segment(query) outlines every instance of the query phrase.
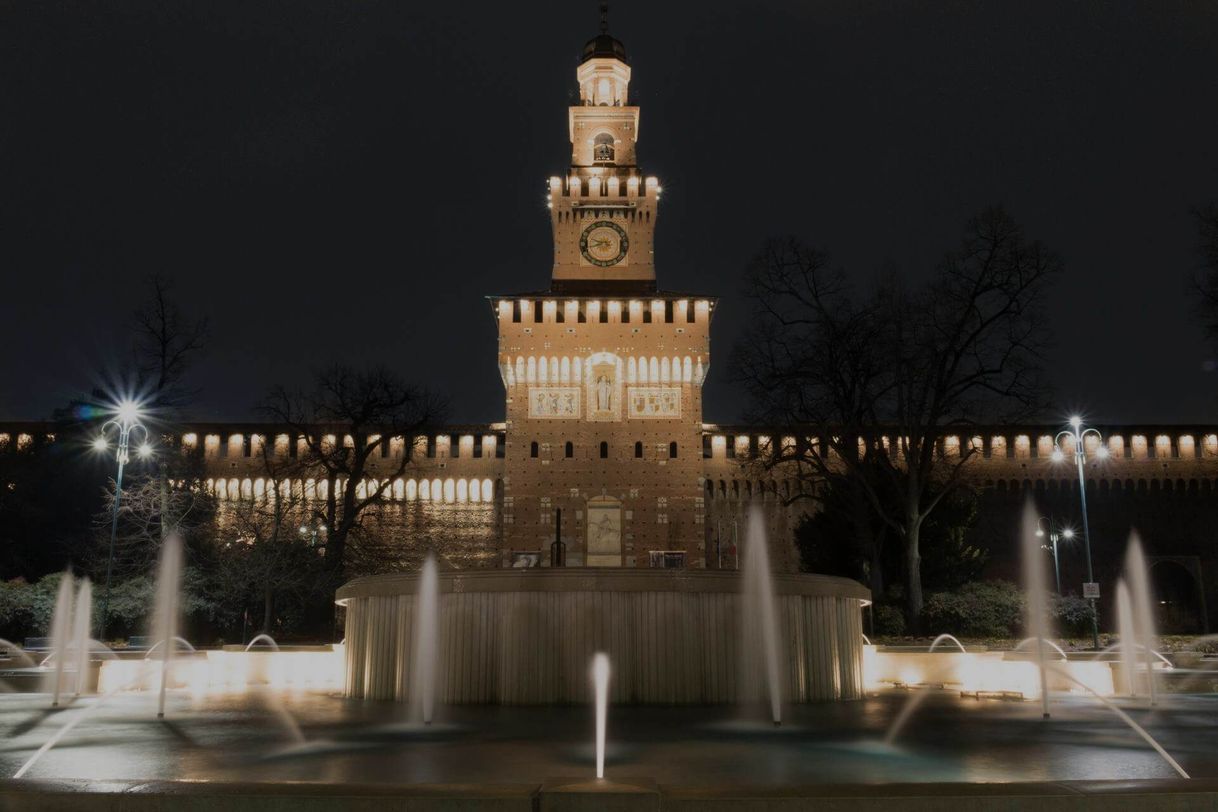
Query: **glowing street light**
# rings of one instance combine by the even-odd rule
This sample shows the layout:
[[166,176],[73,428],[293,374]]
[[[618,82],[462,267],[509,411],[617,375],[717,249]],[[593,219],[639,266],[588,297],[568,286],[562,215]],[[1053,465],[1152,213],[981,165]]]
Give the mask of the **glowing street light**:
[[108,433],[117,433],[115,452],[117,463],[116,485],[113,506],[106,575],[100,623],[99,637],[104,638],[111,588],[113,561],[119,511],[121,503],[124,468],[130,459],[131,436],[134,431],[142,434],[142,441],[137,448],[138,455],[145,459],[152,455],[152,448],[148,441],[148,430],[140,421],[142,415],[140,403],[125,398],[112,408],[113,417],[102,425],[99,435],[91,444],[96,451],[105,453],[109,448]]
[[[317,520],[310,524],[302,524],[299,530],[300,537],[308,543],[310,547],[318,550],[319,554],[324,554],[325,550],[326,536],[328,529],[325,523],[319,520]],[[319,534],[321,537],[321,543],[319,547],[318,540]]]
[[[1087,583],[1084,589],[1085,594],[1094,582],[1089,536],[1089,524],[1086,500],[1085,479],[1085,466],[1086,462],[1085,441],[1088,436],[1094,436],[1098,442],[1096,453],[1097,458],[1104,459],[1108,456],[1101,433],[1096,428],[1084,428],[1081,417],[1074,415],[1069,420],[1069,428],[1061,431],[1054,437],[1054,450],[1051,456],[1054,462],[1061,462],[1066,458],[1061,446],[1062,439],[1068,437],[1073,440],[1073,452],[1079,480],[1079,488],[1083,526],[1083,534],[1087,565]],[[1098,649],[1098,625],[1096,605],[1096,596],[1085,596],[1090,603],[1092,611],[1093,648]]]
[[1041,545],[1043,549],[1051,550],[1054,562],[1055,578],[1057,594],[1061,595],[1061,589],[1058,547],[1059,539],[1073,540],[1075,534],[1072,528],[1068,527],[1063,528],[1054,524],[1051,519],[1042,516],[1038,521],[1038,526],[1035,535],[1039,538],[1044,538],[1047,534],[1052,546]]

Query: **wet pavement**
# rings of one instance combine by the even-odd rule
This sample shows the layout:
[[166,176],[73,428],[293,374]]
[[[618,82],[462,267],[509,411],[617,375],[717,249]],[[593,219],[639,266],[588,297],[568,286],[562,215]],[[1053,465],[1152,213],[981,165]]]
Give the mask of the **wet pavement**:
[[[594,762],[591,707],[446,707],[430,728],[410,722],[407,709],[398,703],[355,701],[319,694],[286,697],[281,709],[268,693],[201,698],[171,694],[166,720],[157,720],[154,694],[78,698],[64,709],[51,711],[47,695],[0,694],[0,777],[9,778],[64,725],[80,721],[26,773],[28,778],[403,783],[537,783],[553,777],[590,776]],[[824,783],[1045,781],[1095,779],[1173,778],[1176,773],[1134,732],[1100,703],[1076,696],[1056,701],[1051,720],[1042,720],[1039,703],[965,699],[938,691],[922,703],[894,746],[884,745],[885,732],[911,694],[890,691],[861,701],[787,707],[783,727],[721,707],[612,707],[609,720],[606,775],[648,776],[661,783],[713,787],[733,784],[789,786]],[[1170,695],[1153,711],[1134,699],[1117,702],[1195,777],[1218,778],[1218,695]],[[305,741],[295,742],[284,710],[300,725]]]

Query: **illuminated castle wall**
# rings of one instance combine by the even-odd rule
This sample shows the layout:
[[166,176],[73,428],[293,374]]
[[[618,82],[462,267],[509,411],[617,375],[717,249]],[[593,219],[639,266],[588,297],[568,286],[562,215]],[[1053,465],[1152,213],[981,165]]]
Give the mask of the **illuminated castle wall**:
[[[709,296],[658,289],[653,243],[662,189],[637,163],[640,108],[629,105],[630,68],[623,45],[605,32],[587,44],[576,74],[581,97],[567,115],[572,154],[567,172],[548,181],[554,260],[549,286],[536,292],[489,296],[489,314],[498,324],[496,360],[504,388],[504,421],[492,424],[453,426],[426,436],[393,438],[371,471],[392,471],[405,454],[410,459],[407,475],[391,483],[390,498],[372,528],[410,550],[436,548],[453,567],[497,567],[547,563],[560,518],[568,565],[705,567],[730,566],[744,504],[760,498],[768,507],[775,559],[784,570],[796,567],[790,532],[801,513],[814,510],[793,470],[764,465],[774,446],[814,437],[817,431],[704,424],[701,387],[711,368],[711,325],[717,302]],[[1211,493],[1218,478],[1218,426],[1105,428],[1110,460],[1093,462],[1087,474],[1097,492]],[[268,498],[277,489],[319,499],[330,489],[366,485],[298,479],[273,484],[266,479],[263,449],[284,460],[304,443],[275,426],[256,424],[198,424],[164,440],[173,447],[203,456],[206,486],[224,503]],[[980,490],[1019,492],[1067,488],[1074,471],[1049,460],[1055,426],[1025,426],[944,436],[942,452],[950,458],[970,446],[979,450],[965,469]],[[47,424],[0,425],[0,450],[21,451],[48,441]]]

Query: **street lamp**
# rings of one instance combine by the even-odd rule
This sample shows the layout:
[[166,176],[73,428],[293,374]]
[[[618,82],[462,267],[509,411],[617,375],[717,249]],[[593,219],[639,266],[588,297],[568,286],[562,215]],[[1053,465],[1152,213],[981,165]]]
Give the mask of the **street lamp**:
[[1062,528],[1053,524],[1051,519],[1042,516],[1038,521],[1038,527],[1035,534],[1039,538],[1043,538],[1047,535],[1052,546],[1042,545],[1042,549],[1052,550],[1055,574],[1056,590],[1058,595],[1062,595],[1061,588],[1058,547],[1058,543],[1060,539],[1070,540],[1074,538],[1074,530],[1068,527]]
[[[1061,430],[1054,438],[1054,450],[1051,455],[1054,462],[1062,462],[1066,456],[1059,445],[1064,437],[1072,437],[1074,448],[1074,456],[1079,482],[1084,544],[1087,563],[1087,584],[1084,589],[1085,594],[1094,581],[1089,534],[1089,525],[1086,501],[1085,478],[1085,468],[1086,460],[1084,441],[1091,434],[1098,440],[1096,455],[1098,459],[1106,459],[1108,455],[1101,433],[1096,428],[1084,428],[1080,416],[1071,416],[1068,429]],[[1092,611],[1093,648],[1098,650],[1098,620],[1095,594],[1089,597],[1085,595],[1090,603]]]
[[105,583],[103,597],[99,637],[104,639],[111,588],[112,572],[119,511],[121,503],[124,468],[130,459],[131,436],[133,432],[138,432],[143,436],[136,453],[143,459],[153,454],[147,429],[140,421],[142,415],[139,403],[131,400],[122,400],[113,409],[113,417],[102,425],[99,434],[92,444],[95,451],[104,452],[109,449],[108,433],[117,433],[115,452],[117,464],[116,484],[112,516]]
[[[318,549],[319,553],[324,554],[325,538],[327,532],[327,528],[324,522],[316,521],[310,524],[304,524],[299,529],[299,534],[302,539],[307,541],[310,547]],[[318,545],[318,540],[319,534],[322,538],[321,546]]]

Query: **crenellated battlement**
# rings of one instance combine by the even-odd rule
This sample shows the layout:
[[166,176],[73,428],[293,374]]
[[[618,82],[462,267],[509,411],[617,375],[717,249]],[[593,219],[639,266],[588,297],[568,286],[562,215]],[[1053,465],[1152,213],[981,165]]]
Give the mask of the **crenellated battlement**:
[[509,323],[526,325],[545,324],[676,324],[709,326],[716,300],[685,295],[654,295],[640,298],[558,297],[551,294],[540,294],[532,296],[489,296],[496,317],[502,326]]
[[655,204],[663,190],[655,176],[641,177],[633,167],[595,167],[584,171],[588,174],[572,174],[564,177],[552,175],[548,184],[548,194],[551,205],[566,201],[576,209],[586,202],[589,207],[594,209],[603,201],[607,204],[624,201],[637,205]]
[[[1210,490],[1218,487],[1218,426],[1137,425],[1101,427],[1102,440],[1090,435],[1085,441],[1087,483],[1100,490]],[[964,477],[976,486],[1020,490],[1068,487],[1078,479],[1073,463],[1073,442],[1066,436],[1060,446],[1066,460],[1053,459],[1054,439],[1060,426],[1029,425],[944,434],[937,451],[947,459],[964,460]],[[825,449],[830,455],[834,454],[824,433],[759,432],[754,428],[704,424],[703,453],[708,495],[717,498],[748,498],[761,491],[787,497],[799,493],[800,486],[793,463],[773,462],[802,446],[803,450]],[[890,450],[897,438],[881,435],[875,441]],[[866,450],[868,440],[859,437],[859,450]],[[1102,444],[1108,455],[1098,454]]]
[[[1203,477],[1218,480],[1218,425],[1159,425],[1101,427],[1103,440],[1088,436],[1086,444],[1088,478],[1100,479]],[[1070,456],[1074,450],[1067,436],[1060,446],[1068,461],[1055,461],[1052,456],[1056,425],[1029,425],[944,435],[938,449],[947,459],[969,456],[965,469],[974,480],[1025,476],[1029,480],[1075,478]],[[199,454],[208,465],[263,466],[267,460],[283,463],[307,454],[305,436],[261,423],[194,423],[179,432],[157,435],[157,449]],[[445,427],[426,434],[392,437],[370,464],[396,464],[407,454],[412,467],[445,469],[454,465],[495,467],[504,456],[507,426],[501,422]],[[767,464],[775,455],[804,443],[812,447],[830,448],[823,435],[759,431],[752,427],[703,424],[702,457],[709,479],[747,467],[783,471],[788,463]],[[511,365],[516,383],[580,383],[586,358],[525,359],[517,357]],[[31,453],[57,442],[55,424],[48,421],[15,421],[0,423],[0,453]],[[354,437],[319,429],[309,435],[323,447],[354,446]],[[627,382],[663,382],[663,365],[655,364],[661,375],[651,380],[651,358],[636,364],[632,378],[627,358]],[[685,382],[685,364],[668,364],[671,383]],[[895,438],[882,435],[878,441],[889,449]],[[1097,455],[1102,442],[1109,455],[1104,459]],[[524,364],[523,378],[515,372]],[[682,378],[672,377],[679,367]]]

